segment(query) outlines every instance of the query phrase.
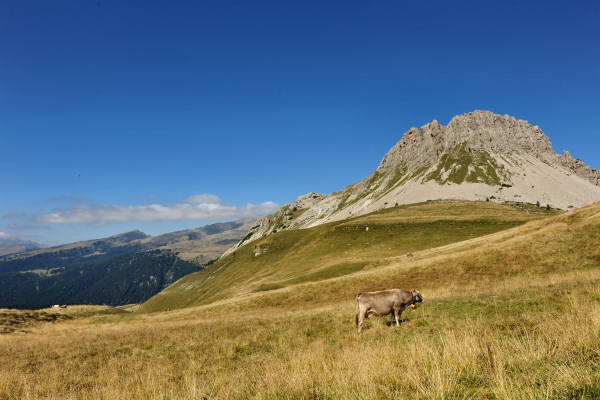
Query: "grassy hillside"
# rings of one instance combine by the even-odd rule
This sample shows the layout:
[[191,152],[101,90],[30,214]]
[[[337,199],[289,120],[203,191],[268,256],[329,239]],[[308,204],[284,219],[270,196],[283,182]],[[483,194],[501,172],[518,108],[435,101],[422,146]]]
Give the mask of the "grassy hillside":
[[209,303],[213,301],[256,292],[272,290],[290,286],[305,282],[318,281],[361,271],[367,271],[388,263],[390,257],[404,256],[408,251],[416,255],[410,262],[415,262],[420,259],[420,251],[504,230],[555,212],[528,205],[501,205],[485,202],[451,202],[445,201],[395,207],[356,218],[322,225],[310,229],[282,231],[251,243],[211,265],[204,270],[184,277],[164,291],[152,298],[141,307],[145,311],[156,311]]
[[[26,332],[0,335],[0,398],[38,399],[45,398],[98,399],[130,398],[165,399],[231,398],[298,399],[407,399],[526,398],[595,399],[600,398],[600,203],[578,210],[533,221],[498,233],[420,251],[415,258],[388,257],[385,264],[344,276],[220,300],[215,303],[168,312],[105,314],[37,323]],[[384,287],[420,288],[427,302],[417,309],[404,314],[401,328],[386,326],[387,318],[369,320],[360,338],[354,328],[355,292]]]

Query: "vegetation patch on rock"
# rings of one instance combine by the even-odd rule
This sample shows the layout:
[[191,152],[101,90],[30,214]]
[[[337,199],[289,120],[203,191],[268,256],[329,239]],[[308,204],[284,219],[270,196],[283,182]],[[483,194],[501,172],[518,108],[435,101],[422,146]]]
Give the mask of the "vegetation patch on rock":
[[460,184],[465,182],[476,183],[484,183],[491,186],[499,186],[508,179],[508,175],[503,166],[497,163],[495,159],[488,153],[484,151],[469,148],[468,143],[464,142],[442,155],[435,170],[430,173],[426,176],[425,181],[433,180],[441,184],[451,183]]

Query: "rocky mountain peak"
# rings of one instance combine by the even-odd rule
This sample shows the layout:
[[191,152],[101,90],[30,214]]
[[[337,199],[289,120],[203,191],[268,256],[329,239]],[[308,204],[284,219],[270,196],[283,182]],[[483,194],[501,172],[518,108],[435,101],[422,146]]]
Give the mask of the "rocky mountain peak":
[[498,154],[510,154],[516,151],[524,151],[544,160],[555,155],[550,140],[538,126],[531,125],[528,121],[520,120],[508,115],[500,115],[487,111],[478,110],[456,116],[445,126],[434,120],[418,129],[413,127],[406,132],[399,141],[384,157],[378,169],[380,171],[387,171],[399,166],[406,167],[410,169],[425,165],[430,165],[438,161],[443,153],[463,143],[467,143],[468,148]]

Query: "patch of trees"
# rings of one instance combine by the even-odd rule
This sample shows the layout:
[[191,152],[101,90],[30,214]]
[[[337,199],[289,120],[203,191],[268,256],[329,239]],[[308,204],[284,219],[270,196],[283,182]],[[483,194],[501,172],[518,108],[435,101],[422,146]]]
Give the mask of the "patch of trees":
[[[143,302],[184,275],[201,270],[202,266],[181,259],[169,250],[148,250],[116,255],[109,258],[94,259],[84,262],[78,257],[67,262],[63,259],[61,268],[49,274],[30,272],[23,272],[23,266],[17,263],[9,264],[11,268],[5,268],[5,263],[0,263],[0,307],[9,308],[43,308],[55,304],[97,304],[118,305]],[[33,263],[27,263],[28,270],[39,268],[46,269],[50,266],[59,266],[55,263],[60,260],[58,254],[44,254]],[[73,249],[76,253],[79,249]]]

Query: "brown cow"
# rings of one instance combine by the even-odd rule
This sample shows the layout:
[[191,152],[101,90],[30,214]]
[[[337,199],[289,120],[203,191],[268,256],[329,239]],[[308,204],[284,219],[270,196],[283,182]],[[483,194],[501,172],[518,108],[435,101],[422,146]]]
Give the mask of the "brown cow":
[[402,313],[408,306],[413,305],[416,307],[416,304],[424,301],[420,291],[409,291],[398,289],[390,289],[381,291],[360,293],[356,296],[357,304],[357,313],[355,317],[356,326],[360,334],[364,318],[368,319],[371,314],[381,316],[391,314],[398,327],[400,324],[399,319]]

